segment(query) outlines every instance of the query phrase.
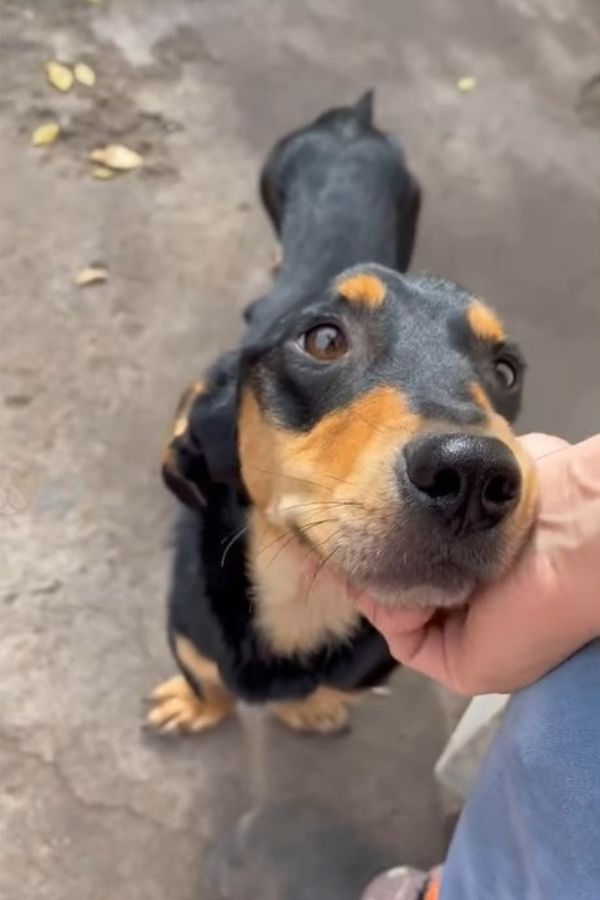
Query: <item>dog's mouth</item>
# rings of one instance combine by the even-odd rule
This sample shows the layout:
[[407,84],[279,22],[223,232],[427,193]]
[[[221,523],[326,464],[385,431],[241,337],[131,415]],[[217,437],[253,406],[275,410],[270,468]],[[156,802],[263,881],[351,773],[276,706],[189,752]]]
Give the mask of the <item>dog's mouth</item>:
[[287,527],[299,543],[323,567],[331,567],[355,585],[368,591],[382,602],[410,607],[449,607],[463,604],[477,586],[493,581],[508,569],[527,539],[528,528],[510,528],[510,524],[466,535],[456,535],[450,538],[415,515],[398,515],[382,522],[338,519],[330,513],[327,518],[288,520]]

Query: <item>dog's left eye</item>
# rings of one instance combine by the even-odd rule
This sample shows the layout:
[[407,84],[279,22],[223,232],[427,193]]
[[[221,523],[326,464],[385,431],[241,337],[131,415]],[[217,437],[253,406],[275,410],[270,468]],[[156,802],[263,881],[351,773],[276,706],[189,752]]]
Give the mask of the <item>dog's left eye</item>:
[[338,326],[331,324],[322,324],[314,327],[305,332],[299,339],[300,345],[305,352],[319,361],[330,362],[340,358],[349,350],[345,335]]

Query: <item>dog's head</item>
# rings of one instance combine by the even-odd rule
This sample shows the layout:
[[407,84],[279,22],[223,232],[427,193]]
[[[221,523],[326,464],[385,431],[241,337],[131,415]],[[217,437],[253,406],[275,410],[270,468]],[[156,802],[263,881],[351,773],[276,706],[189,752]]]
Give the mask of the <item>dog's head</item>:
[[361,266],[345,273],[307,307],[291,311],[249,342],[230,367],[228,377],[195,396],[196,412],[184,429],[180,416],[179,434],[192,446],[200,494],[219,470],[238,468],[248,499],[273,525],[292,534],[322,561],[327,561],[353,581],[385,598],[395,596],[408,604],[447,605],[463,602],[475,584],[495,578],[510,564],[525,541],[534,513],[536,492],[532,465],[516,440],[509,425],[519,410],[525,366],[516,347],[507,340],[502,324],[487,306],[452,283],[426,277],[408,278],[378,266]]

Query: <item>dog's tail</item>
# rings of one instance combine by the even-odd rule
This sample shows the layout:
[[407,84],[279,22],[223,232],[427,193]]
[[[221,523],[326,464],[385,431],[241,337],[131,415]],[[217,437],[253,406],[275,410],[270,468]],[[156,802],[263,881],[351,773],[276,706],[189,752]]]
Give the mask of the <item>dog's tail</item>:
[[358,100],[351,109],[359,122],[363,127],[367,128],[373,125],[375,91],[371,87]]

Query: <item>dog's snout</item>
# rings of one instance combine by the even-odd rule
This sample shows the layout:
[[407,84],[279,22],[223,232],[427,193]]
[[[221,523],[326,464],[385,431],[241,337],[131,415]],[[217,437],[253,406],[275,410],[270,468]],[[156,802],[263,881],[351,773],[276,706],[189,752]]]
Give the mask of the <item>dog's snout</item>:
[[412,440],[404,450],[404,465],[411,498],[432,513],[446,526],[459,534],[491,528],[507,516],[518,504],[521,488],[521,473],[516,458],[508,446],[498,439],[457,433],[433,434]]

